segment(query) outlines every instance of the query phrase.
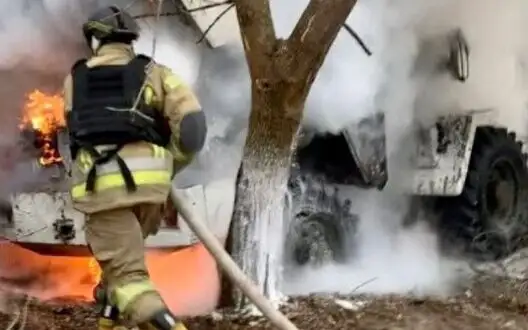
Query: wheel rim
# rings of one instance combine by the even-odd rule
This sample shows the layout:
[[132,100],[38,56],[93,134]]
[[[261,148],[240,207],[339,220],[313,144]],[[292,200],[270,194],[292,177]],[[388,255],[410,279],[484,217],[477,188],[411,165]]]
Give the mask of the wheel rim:
[[310,219],[304,221],[299,229],[299,235],[295,245],[294,255],[297,262],[301,265],[309,264],[315,266],[320,266],[329,263],[334,257],[334,253],[329,242],[327,240],[324,225],[320,223],[318,219]]
[[519,188],[519,179],[514,165],[506,159],[500,159],[495,162],[489,175],[485,190],[485,210],[490,223],[496,230],[500,230],[503,234],[510,231],[514,225],[515,219],[514,215],[517,207]]

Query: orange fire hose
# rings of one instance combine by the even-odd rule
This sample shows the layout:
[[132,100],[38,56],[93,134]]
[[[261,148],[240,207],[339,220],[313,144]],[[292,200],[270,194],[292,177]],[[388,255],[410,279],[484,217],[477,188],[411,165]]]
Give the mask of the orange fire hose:
[[179,191],[173,187],[171,193],[171,198],[176,208],[189,227],[196,235],[215,259],[222,269],[241,290],[255,305],[269,321],[279,329],[284,330],[299,330],[287,317],[274,307],[243,272],[225,250],[219,241],[189,205],[185,196]]

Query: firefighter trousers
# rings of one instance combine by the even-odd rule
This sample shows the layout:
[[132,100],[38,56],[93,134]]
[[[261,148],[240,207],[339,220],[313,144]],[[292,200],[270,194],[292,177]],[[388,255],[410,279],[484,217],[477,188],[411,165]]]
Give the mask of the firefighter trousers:
[[140,204],[132,207],[108,210],[95,213],[90,215],[86,223],[85,230],[86,240],[94,256],[102,270],[102,280],[110,302],[119,308],[120,313],[127,319],[134,323],[139,324],[143,323],[150,319],[153,315],[166,307],[160,295],[154,288],[150,280],[145,261],[145,253],[144,240],[148,235],[155,234],[159,228],[162,215],[162,205],[152,204]]

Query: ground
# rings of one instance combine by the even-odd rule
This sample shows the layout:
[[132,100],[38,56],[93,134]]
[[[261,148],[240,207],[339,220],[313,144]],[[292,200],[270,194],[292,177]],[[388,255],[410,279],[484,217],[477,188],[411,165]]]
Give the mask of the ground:
[[[394,296],[372,297],[363,296],[349,297],[330,297],[314,296],[290,300],[284,309],[287,316],[301,329],[425,329],[429,330],[440,329],[528,329],[528,282],[495,276],[482,276],[469,287],[462,289],[458,295],[448,298],[417,298]],[[12,296],[8,302],[4,302],[4,312],[0,316],[0,327],[10,330],[23,328],[15,325],[16,319],[25,324],[24,329],[39,330],[95,329],[96,315],[94,306],[68,301],[45,303]],[[189,329],[256,329],[273,329],[267,322],[257,317],[247,318],[236,318],[216,313],[211,316],[186,319]],[[23,318],[24,308],[27,308],[27,317]]]

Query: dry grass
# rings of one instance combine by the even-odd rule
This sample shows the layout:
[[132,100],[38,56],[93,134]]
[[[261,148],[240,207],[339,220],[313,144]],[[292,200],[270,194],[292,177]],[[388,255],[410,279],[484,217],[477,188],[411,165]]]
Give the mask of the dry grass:
[[[481,276],[472,286],[456,296],[447,299],[433,298],[420,298],[393,296],[373,297],[364,296],[348,297],[325,297],[315,296],[293,299],[284,307],[284,311],[300,329],[395,329],[410,329],[421,330],[450,329],[454,330],[471,329],[489,330],[496,329],[528,329],[528,286],[525,281],[496,276]],[[96,322],[96,314],[93,306],[68,302],[44,303],[35,302],[23,297],[12,299],[10,311],[0,315],[0,326],[5,329],[54,330],[79,329],[94,329]],[[273,329],[266,321],[257,317],[239,317],[216,313],[211,316],[188,319],[187,323],[191,329]]]

